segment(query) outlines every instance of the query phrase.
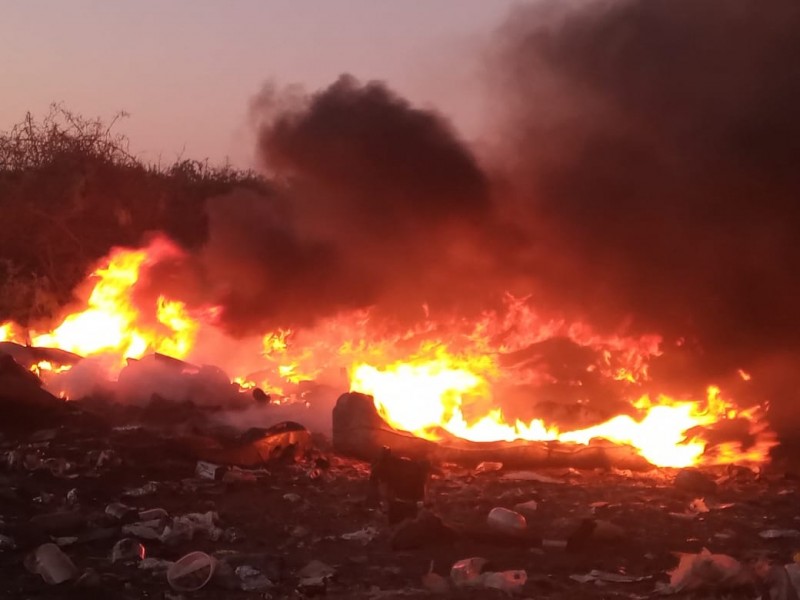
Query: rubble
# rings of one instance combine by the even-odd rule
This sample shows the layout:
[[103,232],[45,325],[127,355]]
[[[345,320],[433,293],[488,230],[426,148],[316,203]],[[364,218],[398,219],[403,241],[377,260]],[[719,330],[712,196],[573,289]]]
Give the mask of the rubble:
[[[333,453],[324,439],[309,437],[302,450],[245,468],[214,461],[226,471],[223,477],[199,477],[197,447],[186,439],[217,439],[213,447],[226,449],[259,443],[268,427],[251,436],[206,425],[192,412],[191,427],[140,426],[143,407],[107,407],[101,418],[80,416],[90,408],[76,401],[59,426],[35,429],[36,436],[0,437],[0,457],[14,456],[0,465],[0,597],[47,597],[47,593],[94,594],[98,597],[156,597],[240,598],[245,594],[288,598],[324,594],[332,598],[426,597],[499,598],[507,594],[554,600],[649,597],[659,590],[682,600],[692,593],[733,594],[731,598],[793,600],[799,572],[792,556],[800,550],[796,502],[800,479],[766,466],[757,477],[725,468],[698,468],[692,476],[671,468],[636,473],[610,469],[572,470],[567,467],[495,467],[438,463],[390,452],[392,459],[370,463]],[[678,477],[714,482],[714,494],[678,487]],[[451,569],[466,557],[481,557],[471,575],[451,575]],[[198,552],[205,556],[187,573],[182,557]],[[770,556],[770,564],[761,570],[752,567],[753,556]],[[401,501],[413,514],[393,513],[388,505]],[[492,512],[505,517],[499,530],[488,525]],[[181,588],[204,585],[197,593],[173,588],[166,575]],[[39,561],[59,567],[47,572]]]

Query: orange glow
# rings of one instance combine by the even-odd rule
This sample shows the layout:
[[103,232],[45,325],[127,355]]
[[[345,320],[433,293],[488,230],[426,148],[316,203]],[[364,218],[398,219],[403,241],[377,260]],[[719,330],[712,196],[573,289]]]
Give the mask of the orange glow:
[[[620,415],[596,426],[574,431],[562,431],[540,419],[508,422],[499,408],[491,408],[478,418],[466,420],[463,409],[465,396],[489,397],[494,366],[485,360],[448,357],[440,351],[439,358],[411,363],[397,362],[380,369],[367,364],[356,365],[352,371],[351,390],[373,395],[378,413],[393,427],[430,440],[442,440],[440,429],[460,438],[478,442],[523,440],[540,441],[555,440],[585,444],[596,438],[635,447],[645,459],[657,466],[683,467],[697,464],[760,463],[765,461],[775,440],[753,412],[739,411],[729,402],[722,399],[720,389],[710,385],[703,400],[679,400],[660,394],[654,402],[649,395],[642,395],[631,404],[638,416]],[[689,431],[740,417],[746,418],[751,424],[751,433],[756,434],[757,444],[745,450],[735,443],[716,447],[713,456],[704,456],[708,442]]]
[[[118,357],[121,366],[126,358],[138,358],[149,352],[158,352],[182,359],[190,353],[200,323],[189,314],[184,303],[159,296],[152,306],[141,306],[134,303],[133,295],[143,270],[165,258],[179,256],[181,251],[165,238],[155,238],[148,246],[140,249],[114,248],[90,275],[87,282],[91,287],[85,295],[83,306],[63,317],[55,328],[48,332],[29,331],[31,345],[61,349],[83,356],[110,354]],[[7,323],[0,328],[1,339],[24,343],[19,328]],[[41,362],[38,371],[56,369],[41,367]]]
[[[367,309],[344,312],[304,329],[279,328],[250,339],[247,347],[215,328],[222,309],[210,305],[196,310],[145,285],[151,267],[166,258],[180,258],[181,250],[164,238],[157,238],[141,249],[116,248],[89,274],[79,307],[61,317],[51,331],[26,330],[13,322],[0,323],[0,340],[63,349],[84,356],[110,356],[117,371],[130,359],[154,352],[194,362],[204,334],[215,333],[199,364],[213,364],[227,370],[243,391],[257,387],[273,395],[275,404],[301,398],[301,383],[309,381],[371,394],[380,415],[393,427],[434,441],[454,436],[474,441],[551,440],[583,444],[599,438],[634,447],[653,464],[663,466],[765,462],[775,439],[760,408],[741,409],[715,386],[690,390],[678,397],[663,394],[651,379],[649,361],[663,352],[660,336],[599,333],[587,323],[539,314],[530,298],[505,295],[503,306],[468,319],[452,315],[437,315],[430,306],[421,307],[417,322],[401,327]],[[592,403],[592,390],[583,393],[585,381],[599,381],[629,405],[623,413],[581,429],[568,430],[533,413],[539,389],[554,385],[572,392],[570,401]],[[707,429],[736,419],[744,422],[755,443],[745,448],[739,442],[716,442],[712,447],[703,435]],[[511,417],[503,394],[509,389],[528,389],[526,421]],[[42,361],[29,368],[57,387],[54,376],[70,367]],[[559,344],[580,355],[581,364],[564,368]],[[739,369],[738,376],[748,382],[751,375]]]

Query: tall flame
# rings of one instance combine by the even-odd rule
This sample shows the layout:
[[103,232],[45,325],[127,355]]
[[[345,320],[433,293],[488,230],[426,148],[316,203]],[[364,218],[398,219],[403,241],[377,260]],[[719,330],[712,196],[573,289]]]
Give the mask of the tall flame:
[[[671,397],[650,386],[649,362],[662,353],[660,336],[601,335],[586,323],[539,315],[528,298],[505,297],[505,308],[486,312],[472,320],[450,315],[437,315],[426,305],[414,326],[401,328],[365,309],[339,314],[306,329],[280,328],[252,339],[246,371],[241,359],[246,341],[229,339],[214,326],[220,308],[211,306],[196,310],[163,293],[149,293],[143,284],[151,267],[166,258],[181,257],[181,250],[165,238],[154,238],[145,248],[114,248],[88,277],[82,305],[62,318],[50,332],[27,330],[12,322],[0,323],[0,340],[62,349],[84,356],[111,355],[121,369],[125,358],[138,358],[151,351],[191,360],[197,356],[202,336],[212,333],[210,362],[227,368],[243,390],[258,386],[280,396],[304,381],[314,380],[344,387],[348,376],[351,389],[373,395],[377,410],[391,426],[434,441],[448,435],[475,441],[514,440],[555,440],[585,444],[600,438],[635,447],[653,465],[682,466],[701,463],[764,462],[775,441],[759,408],[741,410],[714,385],[692,396]],[[599,424],[565,431],[538,415],[530,420],[508,419],[503,411],[502,385],[511,382],[531,387],[530,405],[534,407],[536,386],[556,384],[579,389],[586,374],[606,380],[629,401],[629,409]],[[530,360],[529,349],[553,339],[562,339],[594,356],[578,375],[552,372],[542,361]],[[703,432],[731,420],[744,421],[754,442],[747,447],[740,442],[715,442],[712,449]],[[55,373],[68,368],[45,359],[29,366],[38,374]],[[215,344],[221,340],[236,350],[235,357]],[[738,381],[750,382],[751,374],[739,370]]]
[[[147,352],[161,352],[181,359],[189,354],[199,325],[189,314],[184,303],[159,296],[154,306],[142,307],[134,303],[133,294],[143,269],[167,257],[180,256],[180,250],[165,238],[155,238],[148,246],[140,249],[115,248],[87,280],[93,285],[83,308],[69,314],[50,332],[40,333],[33,331],[29,337],[33,346],[58,348],[83,356],[105,353],[112,353],[122,358],[139,358]],[[10,331],[10,324],[6,324],[0,331]]]

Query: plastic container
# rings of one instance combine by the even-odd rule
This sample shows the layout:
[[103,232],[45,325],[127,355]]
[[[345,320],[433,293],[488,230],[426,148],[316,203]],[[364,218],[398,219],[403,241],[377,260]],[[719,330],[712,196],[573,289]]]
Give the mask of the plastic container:
[[38,547],[29,559],[30,562],[26,564],[29,570],[39,574],[47,583],[52,585],[59,584],[72,579],[78,575],[78,570],[70,558],[54,543],[48,543]]
[[493,529],[500,532],[515,535],[523,534],[527,529],[527,522],[524,516],[514,511],[500,507],[496,507],[490,511],[487,520],[488,525]]
[[487,563],[487,559],[480,557],[470,557],[472,558],[461,559],[452,565],[450,575],[451,579],[456,586],[474,585],[479,582],[482,570]]
[[173,590],[189,592],[198,590],[204,587],[212,578],[217,566],[217,560],[204,552],[196,551],[184,556],[170,566],[167,572],[167,579]]

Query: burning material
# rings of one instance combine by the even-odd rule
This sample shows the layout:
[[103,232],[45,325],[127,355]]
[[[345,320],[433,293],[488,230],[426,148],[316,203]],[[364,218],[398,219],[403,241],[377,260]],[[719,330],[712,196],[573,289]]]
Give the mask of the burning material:
[[[473,320],[444,315],[436,319],[429,311],[414,325],[404,328],[367,310],[345,312],[305,329],[279,328],[238,345],[253,348],[249,357],[218,350],[231,343],[217,323],[218,306],[190,306],[157,290],[151,271],[166,261],[182,259],[182,251],[161,236],[140,249],[115,248],[88,277],[83,308],[65,315],[51,332],[27,331],[12,322],[0,326],[4,349],[44,378],[45,386],[63,397],[91,393],[92,388],[78,385],[92,368],[112,383],[117,398],[142,403],[156,396],[205,404],[242,405],[273,395],[276,406],[286,401],[306,402],[302,388],[308,382],[330,383],[336,389],[347,385],[342,373],[349,374],[349,389],[373,396],[378,414],[391,428],[444,445],[454,440],[482,443],[556,442],[597,449],[600,440],[634,448],[649,464],[664,466],[764,462],[774,441],[758,408],[742,410],[716,386],[709,386],[703,399],[660,393],[651,378],[649,364],[664,352],[659,336],[630,337],[600,334],[584,323],[544,317],[533,308],[530,299],[506,295],[503,309],[485,311]],[[738,423],[751,439],[749,444],[709,436],[727,423]],[[227,370],[183,362],[201,356]],[[74,367],[83,356],[92,358],[79,370]],[[737,378],[742,384],[751,380],[739,373]],[[29,339],[33,346],[14,346]]]

